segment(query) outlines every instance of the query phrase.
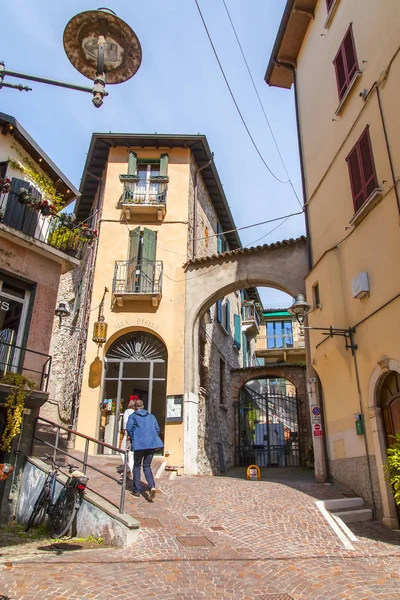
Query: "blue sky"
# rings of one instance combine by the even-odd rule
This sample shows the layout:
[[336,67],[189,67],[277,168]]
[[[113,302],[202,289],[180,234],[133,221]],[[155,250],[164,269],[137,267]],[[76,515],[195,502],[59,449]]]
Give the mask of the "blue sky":
[[[207,136],[233,216],[238,227],[298,211],[300,207],[289,184],[278,183],[268,172],[253,147],[234,106],[207,37],[194,0],[148,0],[141,2],[122,0],[107,0],[107,7],[113,10],[134,29],[142,45],[143,61],[140,70],[130,81],[117,86],[108,86],[109,95],[100,109],[95,109],[88,94],[32,83],[33,91],[28,93],[5,89],[0,91],[0,110],[15,116],[78,188],[92,132],[201,133]],[[81,0],[58,2],[51,0],[15,0],[2,3],[2,28],[0,57],[9,69],[89,85],[91,83],[72,67],[63,50],[62,38],[65,25],[77,12],[98,8],[94,4]],[[301,194],[293,95],[293,91],[269,88],[263,79],[286,0],[225,0],[292,181],[300,199]],[[229,82],[249,128],[266,162],[279,178],[287,179],[257,99],[235,38],[222,0],[198,0]],[[263,244],[304,234],[303,216],[293,217],[256,244]],[[273,229],[278,224],[268,224],[246,230],[240,234],[243,244],[250,245]],[[287,299],[279,291],[260,289],[264,305],[287,304]]]

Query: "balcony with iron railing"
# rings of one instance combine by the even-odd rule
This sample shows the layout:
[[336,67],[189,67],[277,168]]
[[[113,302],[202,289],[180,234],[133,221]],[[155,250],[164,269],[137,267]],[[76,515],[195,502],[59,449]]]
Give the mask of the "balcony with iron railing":
[[305,345],[304,338],[301,337],[292,333],[283,333],[276,335],[258,335],[256,339],[256,344],[255,351],[257,356],[265,358],[267,360],[275,360],[277,359],[286,361],[288,358],[297,360],[295,362],[305,362]]
[[47,399],[47,392],[52,360],[50,355],[33,350],[26,347],[13,344],[3,341],[4,335],[4,331],[0,333],[0,402],[4,400],[8,393],[12,384],[12,378],[10,374],[18,374],[23,376],[36,386],[26,407],[39,406]]
[[256,336],[259,332],[260,328],[260,318],[256,306],[252,303],[246,303],[242,305],[242,330],[248,337],[252,337]]
[[112,291],[114,300],[118,306],[122,306],[125,300],[149,300],[155,308],[157,307],[162,295],[162,285],[163,261],[148,261],[143,259],[139,262],[133,261],[116,261],[115,265]]
[[141,216],[154,217],[158,220],[162,220],[166,212],[167,185],[169,178],[160,177],[153,177],[147,180],[141,180],[135,175],[128,175],[120,175],[120,180],[124,185],[121,201],[121,206],[126,219],[141,217]]
[[77,266],[78,262],[82,256],[87,245],[91,243],[97,236],[97,232],[86,224],[75,223],[72,215],[55,213],[54,208],[46,201],[37,200],[30,194],[23,195],[10,192],[6,194],[2,194],[0,198],[0,229],[3,235],[15,242],[18,237],[17,243],[23,245],[34,246],[39,253],[50,253],[55,258],[64,264],[63,272]]

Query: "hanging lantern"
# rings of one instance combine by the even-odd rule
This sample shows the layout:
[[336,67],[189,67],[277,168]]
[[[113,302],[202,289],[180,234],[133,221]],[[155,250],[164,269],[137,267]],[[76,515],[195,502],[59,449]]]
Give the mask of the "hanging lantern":
[[98,320],[95,322],[93,330],[93,341],[99,345],[105,344],[107,337],[107,331],[108,325],[105,320],[103,313],[104,302],[105,294],[109,291],[106,287],[104,292],[103,297],[99,306]]

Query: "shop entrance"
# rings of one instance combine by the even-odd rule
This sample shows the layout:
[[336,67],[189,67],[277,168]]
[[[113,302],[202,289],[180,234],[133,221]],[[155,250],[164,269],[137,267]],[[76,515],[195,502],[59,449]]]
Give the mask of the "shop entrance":
[[101,407],[99,439],[114,446],[119,446],[119,442],[123,415],[128,406],[130,396],[135,395],[142,399],[146,409],[156,417],[161,429],[160,438],[164,440],[166,393],[167,359],[167,351],[163,343],[156,337],[146,332],[132,332],[117,339],[110,347],[105,358],[103,396]]

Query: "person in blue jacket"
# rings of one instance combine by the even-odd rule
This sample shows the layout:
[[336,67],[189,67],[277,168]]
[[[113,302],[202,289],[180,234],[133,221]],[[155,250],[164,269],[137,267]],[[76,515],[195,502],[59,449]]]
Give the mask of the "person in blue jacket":
[[151,468],[151,464],[155,450],[163,448],[163,443],[159,436],[160,428],[156,419],[151,413],[144,409],[144,403],[140,398],[135,401],[136,407],[136,411],[132,414],[129,417],[126,429],[131,441],[131,446],[134,453],[134,467],[133,472],[134,486],[132,494],[135,498],[140,498],[140,478],[142,463],[145,477],[149,487],[149,493],[148,500],[153,501],[156,491],[154,478]]

